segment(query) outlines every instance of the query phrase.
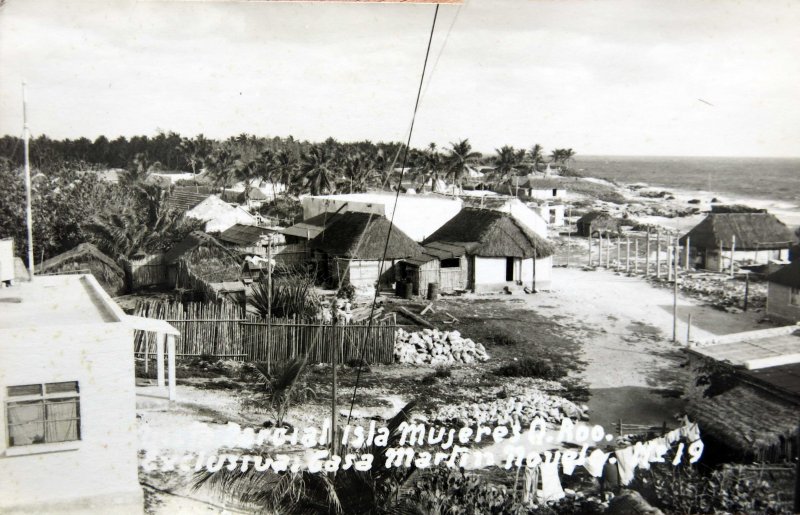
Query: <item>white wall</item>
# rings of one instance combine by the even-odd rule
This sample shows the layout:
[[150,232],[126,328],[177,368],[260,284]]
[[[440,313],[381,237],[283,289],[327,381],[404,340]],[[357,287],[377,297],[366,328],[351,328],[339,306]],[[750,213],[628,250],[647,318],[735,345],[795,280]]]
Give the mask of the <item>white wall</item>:
[[[413,240],[420,242],[430,235],[460,212],[463,204],[461,200],[435,195],[406,195],[398,196],[393,223]],[[317,196],[307,196],[302,199],[303,213],[304,220],[325,212],[335,212],[342,207],[340,213],[349,211],[379,214],[391,219],[395,201],[395,195],[390,193],[361,193],[355,194]]]
[[5,403],[6,386],[78,380],[80,392],[81,441],[29,446],[31,450],[41,450],[50,445],[52,452],[15,456],[8,455],[19,451],[21,447],[8,448],[6,410],[0,414],[0,513],[78,512],[115,513],[142,513],[142,494],[137,475],[138,471],[135,400],[135,386],[132,331],[119,322],[81,325],[40,327],[0,330],[0,403]]
[[551,255],[549,257],[537,259],[536,264],[535,286],[536,290],[549,290],[552,285],[552,267],[553,259]]

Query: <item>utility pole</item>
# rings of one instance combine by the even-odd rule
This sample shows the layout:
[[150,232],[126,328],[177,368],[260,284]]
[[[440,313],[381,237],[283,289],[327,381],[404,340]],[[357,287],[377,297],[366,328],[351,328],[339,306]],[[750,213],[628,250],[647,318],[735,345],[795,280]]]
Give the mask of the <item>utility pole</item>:
[[31,181],[29,157],[29,145],[30,133],[27,118],[27,105],[26,84],[23,80],[22,86],[23,100],[23,129],[24,151],[24,176],[26,192],[26,218],[28,246],[28,269],[32,280],[35,272],[34,261],[32,219],[32,208]]
[[675,252],[674,261],[675,265],[673,275],[673,338],[673,342],[677,342],[677,309],[678,287],[678,269],[677,265],[678,253],[678,246],[676,245],[671,249]]
[[272,294],[273,290],[272,285],[272,233],[270,233],[268,237],[267,255],[268,279],[267,290],[268,288],[267,303],[268,310],[267,323],[267,372],[271,374],[271,360],[270,356],[272,351],[271,331],[272,307]]
[[331,364],[332,362],[331,417],[331,456],[337,454],[337,372],[338,350],[339,337],[337,331],[340,326],[338,318],[338,310],[335,303],[333,305],[332,322],[333,336],[332,355]]

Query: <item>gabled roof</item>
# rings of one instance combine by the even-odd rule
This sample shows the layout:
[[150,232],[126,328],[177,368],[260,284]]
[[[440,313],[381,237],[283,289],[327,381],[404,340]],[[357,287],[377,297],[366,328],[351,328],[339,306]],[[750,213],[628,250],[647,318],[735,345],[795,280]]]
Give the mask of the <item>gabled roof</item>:
[[171,193],[167,201],[170,208],[184,212],[192,209],[198,205],[211,195],[207,193],[197,193],[191,188],[180,188],[176,187]]
[[691,238],[690,243],[691,247],[710,249],[730,249],[733,238],[735,236],[735,249],[740,250],[755,250],[788,249],[796,239],[787,226],[773,215],[766,213],[711,213],[685,235],[680,238],[680,243],[685,244],[687,237]]
[[552,244],[526,227],[509,214],[497,211],[485,209],[465,208],[422,243],[427,247],[434,242],[455,244],[464,248],[470,254],[485,257],[506,257],[537,258],[551,256],[554,251]]
[[783,266],[782,268],[768,276],[767,281],[794,288],[800,288],[800,260],[797,260],[788,265]]
[[459,258],[467,253],[467,249],[468,245],[443,242],[432,242],[423,246],[423,253],[421,256],[404,260],[409,264],[418,266],[431,261],[436,260]]
[[124,277],[124,272],[113,259],[100,251],[97,247],[90,243],[82,243],[72,249],[58,255],[50,258],[37,265],[37,271],[42,272],[46,272],[49,270],[54,270],[66,263],[88,260],[95,260],[102,263],[120,277]]
[[[333,256],[346,257],[352,259],[370,260],[391,259],[399,259],[416,257],[422,254],[422,248],[403,232],[384,217],[376,214],[356,212],[347,212],[340,215],[311,241],[311,247]],[[387,235],[389,239],[387,247]],[[384,248],[386,252],[384,257]]]
[[273,230],[266,228],[257,226],[241,224],[236,224],[221,233],[217,239],[239,246],[252,246],[257,244],[261,241],[263,237],[273,232]]

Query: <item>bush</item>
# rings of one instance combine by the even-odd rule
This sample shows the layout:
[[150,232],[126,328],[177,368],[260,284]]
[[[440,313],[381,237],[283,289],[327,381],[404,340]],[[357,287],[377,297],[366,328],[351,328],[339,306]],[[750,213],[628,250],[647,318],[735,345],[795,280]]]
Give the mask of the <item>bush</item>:
[[529,358],[523,358],[523,359],[509,363],[500,367],[494,371],[495,375],[506,377],[527,377],[538,378],[548,380],[559,380],[567,375],[567,371],[560,367],[548,361],[539,359]]
[[355,298],[356,290],[354,286],[348,282],[340,286],[336,294],[336,298],[346,299],[351,302],[353,302]]
[[487,339],[490,344],[501,346],[506,346],[515,345],[518,343],[517,336],[508,332],[502,331],[490,335]]
[[450,369],[446,367],[442,366],[438,366],[435,370],[434,375],[435,377],[440,379],[449,378],[453,375]]

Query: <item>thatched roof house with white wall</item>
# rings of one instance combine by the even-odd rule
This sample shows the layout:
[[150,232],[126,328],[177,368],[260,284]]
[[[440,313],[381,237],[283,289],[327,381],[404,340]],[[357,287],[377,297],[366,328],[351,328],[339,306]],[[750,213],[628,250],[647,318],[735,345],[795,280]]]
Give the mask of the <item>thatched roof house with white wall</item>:
[[[516,289],[525,288],[532,290],[549,288],[551,283],[552,255],[554,251],[552,244],[510,213],[488,209],[465,208],[423,242],[424,247],[428,248],[435,244],[447,244],[454,257],[466,256],[466,288],[476,291],[496,291],[506,288]],[[456,251],[457,247],[463,248],[462,252]]]
[[[384,217],[376,214],[356,212],[348,212],[337,216],[336,220],[311,240],[310,244],[324,272],[336,286],[348,282],[356,287],[374,287],[378,282],[382,286],[388,286],[395,282],[394,264],[397,260],[416,257],[422,254],[422,248],[401,230]],[[379,274],[383,259],[383,271]]]

